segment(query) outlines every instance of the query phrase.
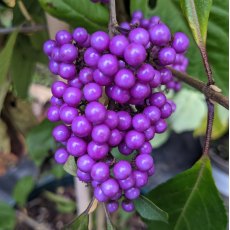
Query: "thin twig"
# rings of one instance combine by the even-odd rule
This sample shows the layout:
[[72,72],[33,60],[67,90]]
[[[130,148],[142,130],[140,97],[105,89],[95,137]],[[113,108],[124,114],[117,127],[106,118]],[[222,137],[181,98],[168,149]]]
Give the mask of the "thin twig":
[[109,6],[110,14],[110,18],[108,27],[109,31],[110,38],[111,37],[114,35],[115,31],[115,27],[118,26],[117,20],[116,17],[116,5],[115,0],[110,0]]
[[0,34],[9,34],[15,31],[17,31],[21,33],[30,33],[35,32],[42,31],[46,29],[46,25],[32,25],[28,26],[15,27],[7,28],[0,28]]
[[180,80],[191,86],[201,92],[208,98],[216,102],[221,105],[227,109],[229,109],[229,98],[225,96],[221,93],[214,91],[213,89],[203,82],[187,74],[173,69],[174,68],[168,67],[168,69],[170,69],[175,77]]
[[117,11],[116,9],[117,13],[117,20],[120,22],[118,23],[123,22],[128,20],[128,16],[125,8],[125,1],[123,0],[116,0],[116,7]]
[[18,3],[19,8],[21,12],[27,21],[31,22],[33,25],[35,23],[32,17],[26,8],[24,4],[21,0],[19,0]]
[[214,104],[208,99],[207,99],[208,115],[207,121],[206,134],[204,146],[203,153],[203,155],[208,155],[210,145],[212,129],[214,116]]
[[25,212],[19,211],[17,209],[16,213],[17,219],[19,222],[24,223],[28,226],[35,230],[44,230],[42,229],[50,230],[50,229],[47,224],[41,223],[39,223],[24,213]]

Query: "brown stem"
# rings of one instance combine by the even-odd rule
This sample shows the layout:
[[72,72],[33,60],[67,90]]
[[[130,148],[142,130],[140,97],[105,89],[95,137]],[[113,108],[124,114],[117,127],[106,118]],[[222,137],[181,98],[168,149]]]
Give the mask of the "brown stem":
[[9,34],[15,31],[19,31],[21,33],[28,33],[42,31],[46,29],[46,25],[31,25],[29,26],[14,27],[8,28],[0,28],[0,34]]
[[207,99],[208,115],[206,131],[205,144],[204,143],[203,155],[208,155],[210,145],[212,130],[214,115],[214,104],[208,99]]
[[110,38],[111,37],[114,35],[115,31],[115,27],[118,26],[117,20],[116,17],[116,5],[115,0],[110,0],[109,6],[110,14],[110,18],[108,27],[109,31]]
[[128,19],[128,16],[126,12],[125,5],[125,1],[123,0],[116,0],[117,16],[117,20],[118,18],[119,23],[125,21],[129,20]]
[[208,98],[216,102],[221,105],[227,109],[229,109],[229,98],[225,96],[221,93],[213,90],[213,89],[203,82],[187,74],[173,69],[174,68],[168,67],[168,69],[170,69],[175,77],[180,80],[191,86],[201,92]]

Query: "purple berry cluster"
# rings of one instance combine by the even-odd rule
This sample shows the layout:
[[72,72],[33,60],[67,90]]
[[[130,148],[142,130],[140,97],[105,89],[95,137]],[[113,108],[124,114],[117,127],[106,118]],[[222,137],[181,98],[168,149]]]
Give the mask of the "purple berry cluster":
[[[188,38],[182,33],[177,33],[172,36],[168,27],[159,20],[158,16],[150,19],[144,19],[141,11],[133,13],[131,24],[124,23],[120,25],[126,30],[111,38],[104,31],[98,31],[90,35],[84,28],[76,28],[72,34],[64,30],[57,32],[55,40],[48,40],[44,45],[44,52],[49,58],[49,68],[52,73],[60,76],[64,80],[54,82],[51,87],[53,96],[50,101],[51,105],[47,112],[48,119],[52,122],[60,122],[53,130],[53,137],[62,146],[55,152],[55,159],[57,163],[64,164],[70,155],[75,156],[77,167],[77,176],[81,181],[91,184],[94,189],[94,195],[98,201],[107,203],[107,210],[114,213],[119,207],[118,199],[122,199],[121,206],[125,211],[130,212],[134,210],[133,200],[139,197],[141,188],[147,184],[149,176],[154,175],[154,162],[151,155],[152,149],[150,142],[154,137],[155,133],[163,133],[167,128],[166,120],[176,109],[174,102],[166,98],[164,90],[170,89],[179,90],[181,84],[174,79],[171,72],[165,67],[169,65],[185,72],[188,62],[184,55],[189,44]],[[117,147],[122,156],[132,155],[132,161],[115,159],[111,153],[112,149]],[[102,103],[103,97],[107,102]]]

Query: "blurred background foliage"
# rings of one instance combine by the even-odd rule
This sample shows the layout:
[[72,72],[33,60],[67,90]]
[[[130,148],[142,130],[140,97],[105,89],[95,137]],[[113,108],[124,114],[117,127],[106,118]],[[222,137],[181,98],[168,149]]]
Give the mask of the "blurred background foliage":
[[[49,38],[47,27],[47,13],[66,22],[73,28],[83,25],[90,33],[99,30],[107,30],[109,14],[108,9],[105,5],[93,3],[89,0],[41,0],[37,1],[23,0],[2,0],[0,4],[0,130],[0,175],[4,174],[10,166],[17,164],[21,157],[27,154],[39,168],[41,174],[51,173],[58,177],[62,177],[65,173],[62,168],[56,165],[52,159],[52,153],[56,146],[51,135],[53,124],[44,119],[50,95],[49,88],[55,77],[50,74],[47,68],[47,60],[42,50],[43,42]],[[190,62],[188,70],[188,74],[206,82],[205,72],[199,51],[194,41],[188,25],[181,12],[179,0],[131,0],[125,2],[126,17],[118,16],[119,22],[124,18],[129,19],[132,12],[138,9],[144,12],[146,18],[158,14],[164,22],[169,25],[172,32],[179,31],[185,32],[190,38],[191,45],[187,54]],[[222,89],[223,93],[228,97],[228,77],[229,73],[228,58],[229,33],[228,28],[228,1],[213,0],[208,28],[207,41],[208,56],[217,86]],[[167,141],[172,131],[179,133],[187,131],[193,131],[194,136],[201,136],[205,135],[207,110],[204,96],[190,87],[184,85],[183,89],[176,95],[168,95],[177,103],[177,110],[169,121],[169,130],[161,136],[157,136],[152,142],[154,147],[159,147]],[[216,108],[212,138],[217,139],[224,135],[228,129],[228,111],[217,104]],[[15,199],[19,206],[24,206],[29,192],[34,188],[34,180],[25,177],[23,183],[16,186]],[[0,229],[11,229],[15,224],[15,220],[11,218],[14,214],[14,210],[0,202],[0,212],[4,209],[5,220]],[[60,209],[67,201],[69,210],[73,210],[71,201],[61,200],[53,194],[46,193],[47,198],[55,201]],[[32,28],[28,33],[21,33],[22,28]],[[19,190],[20,197],[16,196]],[[28,191],[22,191],[26,187]]]

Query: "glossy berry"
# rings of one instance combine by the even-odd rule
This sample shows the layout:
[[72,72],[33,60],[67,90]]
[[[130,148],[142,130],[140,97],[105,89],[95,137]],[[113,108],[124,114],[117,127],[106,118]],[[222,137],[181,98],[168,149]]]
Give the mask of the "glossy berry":
[[151,156],[148,154],[141,154],[137,156],[135,160],[135,163],[137,167],[140,171],[148,171],[153,165],[153,160],[152,156]]
[[98,144],[93,141],[92,141],[90,142],[89,143],[87,149],[88,155],[93,159],[97,161],[98,160],[100,160],[104,158],[108,155],[109,149],[109,148],[108,144]]
[[146,83],[151,81],[153,78],[155,74],[155,71],[153,67],[149,64],[143,63],[145,64],[143,64],[138,68],[137,75],[136,75],[139,81],[143,82],[147,82]]
[[58,45],[63,45],[69,43],[71,43],[72,39],[72,35],[67,31],[65,30],[61,30],[57,32],[55,38],[56,42],[57,40]]
[[133,149],[138,149],[143,145],[145,138],[143,134],[134,130],[132,130],[128,132],[127,133],[125,137],[125,141],[127,145],[129,148],[135,150]]
[[119,185],[115,179],[111,178],[107,180],[101,184],[101,188],[104,194],[109,197],[113,197],[119,190]]
[[52,106],[51,105],[47,112],[47,116],[48,120],[50,120],[52,122],[56,122],[60,120],[59,113],[59,107],[55,105]]
[[102,162],[97,162],[99,163],[94,164],[91,171],[91,176],[95,181],[102,182],[108,179],[109,177],[109,169],[108,165]]
[[102,144],[108,141],[110,137],[110,130],[108,126],[104,124],[99,125],[95,126],[94,126],[92,130],[91,137],[92,135],[92,140],[97,143],[100,144]]
[[146,185],[148,181],[148,174],[145,172],[140,171],[136,170],[134,172],[133,170],[132,176],[134,177],[135,181],[135,187],[140,188]]
[[108,143],[110,146],[114,146],[114,147],[119,145],[122,140],[122,136],[120,131],[118,129],[114,129],[110,131],[112,132],[111,133],[109,138]]
[[110,201],[110,202],[106,204],[106,207],[109,212],[112,213],[116,211],[117,211],[118,207],[119,207],[119,203],[116,201]]
[[102,95],[102,90],[101,86],[97,85],[99,84],[93,83],[89,83],[85,85],[83,89],[83,94],[85,99],[90,102],[91,101],[95,101],[99,99]]
[[85,116],[79,116],[75,118],[72,123],[72,130],[75,135],[79,137],[84,137],[88,136],[91,132],[92,130],[92,126],[91,124]]
[[60,76],[64,79],[68,80],[72,80],[75,77],[76,73],[76,68],[74,64],[62,63],[60,63],[59,68],[59,72],[58,72]]
[[82,98],[82,93],[80,89],[72,87],[70,87],[66,89],[63,95],[63,99],[65,102],[66,103],[70,106],[77,106],[80,102]]
[[128,46],[129,42],[127,38],[123,35],[117,35],[113,37],[110,42],[109,47],[111,53],[119,57],[122,57],[124,53],[125,48]]
[[56,42],[53,40],[49,40],[45,42],[43,46],[43,52],[48,56],[50,56],[54,47],[56,46]]
[[160,108],[165,104],[167,99],[163,92],[155,92],[157,93],[153,93],[150,98],[150,104],[154,106],[158,106],[156,107]]
[[140,194],[140,190],[137,188],[132,187],[132,188],[129,189],[125,191],[125,197],[129,199],[129,200],[133,200],[138,198]]
[[149,118],[145,115],[140,113],[140,114],[135,115],[132,120],[132,124],[134,129],[140,132],[142,132],[149,128],[150,126],[150,122]]
[[130,128],[132,124],[132,119],[129,113],[125,111],[120,111],[117,113],[118,117],[118,126],[117,126],[119,130],[126,130]]
[[80,27],[76,28],[73,32],[73,38],[77,43],[82,44],[86,41],[88,37],[88,33],[87,33],[86,29],[82,28],[83,27]]
[[127,178],[129,175],[130,177],[131,171],[132,173],[132,168],[129,162],[124,160],[120,160],[119,162],[115,164],[113,170],[115,178],[119,180],[123,180]]
[[115,74],[118,70],[118,61],[116,57],[116,56],[109,54],[105,54],[103,55],[102,55],[98,61],[98,69],[104,74],[108,76],[111,76]]
[[128,89],[132,87],[133,85],[134,87],[135,81],[135,77],[132,71],[131,71],[127,69],[124,68],[120,70],[116,73],[114,81],[115,81],[115,84],[124,89]]
[[134,179],[133,175],[131,175],[125,179],[121,180],[119,180],[119,184],[122,189],[125,190],[126,190],[134,186],[135,184],[135,177]]
[[121,204],[123,210],[127,212],[133,212],[135,208],[135,207],[132,201],[128,200],[123,200]]
[[95,163],[95,162],[91,157],[86,154],[87,155],[84,155],[78,158],[77,162],[77,166],[81,171],[86,172],[90,172],[92,168]]
[[174,37],[172,45],[174,49],[175,49],[177,53],[182,53],[186,51],[189,46],[189,40],[188,38],[184,33],[180,32],[176,32],[174,35]]
[[145,108],[143,112],[150,120],[151,124],[153,124],[159,120],[161,116],[161,112],[159,108],[155,106],[149,106]]
[[79,169],[78,168],[76,174],[80,181],[82,181],[86,183],[87,183],[91,182],[91,178],[89,173],[86,173],[82,171]]
[[165,120],[161,119],[159,120],[155,123],[155,132],[157,133],[161,133],[165,132],[167,128],[167,124]]
[[169,28],[164,24],[156,24],[156,25],[152,27],[149,29],[150,39],[153,44],[159,46],[163,46],[168,44],[171,38],[171,34]]
[[105,124],[111,129],[115,129],[117,126],[119,121],[118,119],[118,115],[115,111],[109,110],[108,109],[106,115]]
[[138,28],[131,30],[131,32],[129,34],[129,38],[130,42],[136,43],[145,46],[149,43],[149,35],[148,31],[142,28]]
[[161,118],[165,119],[169,117],[170,117],[170,116],[172,113],[172,107],[167,101],[161,108]]
[[152,152],[152,144],[151,146],[150,142],[145,142],[141,147],[139,150],[139,153],[142,154],[151,154]]
[[176,53],[174,49],[169,47],[164,47],[166,48],[162,48],[159,53],[158,56],[158,57],[160,64],[165,65],[169,65],[174,63],[176,55]]
[[100,57],[100,53],[96,50],[93,48],[91,47],[87,49],[84,54],[84,60],[87,66],[92,67],[97,67],[98,62]]
[[98,186],[94,189],[94,197],[100,202],[107,202],[109,198],[103,193],[102,189]]
[[77,157],[81,156],[85,154],[87,149],[87,145],[85,141],[80,138],[76,137],[72,137],[68,139],[67,144],[67,151],[72,155],[76,157]]
[[91,36],[91,38],[90,43],[92,47],[100,52],[104,51],[104,50],[108,49],[109,43],[109,41],[110,39],[108,34],[102,31],[98,31],[94,33]]
[[71,135],[70,130],[64,125],[62,124],[57,126],[53,129],[52,134],[55,140],[59,142],[63,142],[67,141],[67,140],[70,136]]
[[72,123],[75,118],[76,117],[78,116],[78,112],[76,108],[68,106],[63,107],[60,111],[60,118],[64,123],[68,124],[72,124]]
[[78,50],[74,45],[70,44],[63,44],[65,45],[61,46],[60,51],[60,58],[62,62],[69,63],[73,62],[78,56]]
[[54,156],[55,160],[58,164],[65,164],[65,163],[67,160],[69,155],[65,148],[61,148],[57,149]]
[[82,84],[86,84],[92,82],[93,80],[93,70],[91,68],[85,67],[81,69],[79,73],[79,79]]

